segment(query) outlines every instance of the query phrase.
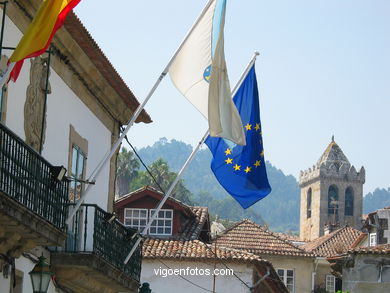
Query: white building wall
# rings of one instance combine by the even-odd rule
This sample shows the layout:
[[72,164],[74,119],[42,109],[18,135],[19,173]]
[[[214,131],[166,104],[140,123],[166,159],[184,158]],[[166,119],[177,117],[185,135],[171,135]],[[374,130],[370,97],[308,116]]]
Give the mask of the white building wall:
[[[42,156],[53,165],[62,165],[68,168],[69,146],[69,133],[70,125],[73,125],[78,134],[88,141],[88,153],[86,175],[87,179],[106,153],[110,148],[111,144],[111,133],[102,123],[74,93],[65,83],[51,67],[51,73],[49,81],[51,86],[51,93],[47,98],[47,122],[46,136]],[[26,99],[26,93],[29,82],[30,66],[30,60],[25,60],[21,73],[16,83],[10,81],[8,89],[7,114],[6,125],[21,138],[25,140],[24,125],[24,106]],[[104,209],[107,209],[107,204],[109,188],[109,164],[107,164],[102,171],[93,188],[93,192],[88,196],[85,202],[90,203],[97,204]],[[22,35],[22,34],[7,16],[3,46],[15,47]],[[13,51],[7,50],[3,50],[3,54],[10,56]]]
[[[51,67],[50,84],[52,93],[47,96],[47,121],[46,136],[42,156],[53,165],[62,165],[68,168],[70,124],[88,143],[88,153],[86,175],[87,179],[110,147],[111,143],[111,132],[102,123],[74,93],[65,83],[57,73]],[[29,82],[30,66],[30,60],[26,60],[16,83],[10,81],[8,85],[7,113],[5,125],[25,141],[24,124],[24,106],[26,99],[26,93]],[[107,209],[109,186],[109,164],[107,164],[102,171],[85,202],[96,204],[105,210]],[[29,273],[35,265],[32,261],[24,257],[19,257],[16,261],[15,268],[23,274],[23,292],[33,292]],[[5,31],[3,45],[7,47],[15,47],[23,35],[7,16],[6,18]],[[6,293],[10,292],[11,277],[5,278],[0,272],[0,293]],[[61,292],[55,289],[51,281],[48,293]],[[2,54],[11,57],[12,50],[3,50]],[[3,10],[0,9],[0,16]]]
[[[146,260],[144,259],[142,263],[141,280],[141,284],[145,282],[149,283],[153,293],[165,293],[180,292],[193,293],[206,292],[206,291],[190,283],[179,276],[171,275],[164,277],[161,274],[168,268],[158,260]],[[173,270],[178,269],[187,270],[187,266],[189,268],[188,272],[195,272],[195,269],[198,269],[198,275],[181,275],[185,278],[201,287],[211,291],[213,290],[213,275],[200,275],[199,272],[207,269],[213,272],[214,266],[214,262],[200,262],[180,261],[162,260],[166,265]],[[233,293],[246,293],[251,291],[242,282],[233,275],[228,276],[216,276],[216,284],[215,288],[217,293],[225,293],[229,292]],[[252,286],[252,282],[253,266],[244,264],[232,263],[226,262],[227,266],[232,269],[237,276],[245,282],[248,286]],[[216,268],[222,270],[227,268],[218,262]]]
[[[15,265],[17,273],[18,274],[22,273],[22,292],[25,293],[33,292],[31,279],[29,273],[35,265],[31,260],[22,256],[15,260]],[[12,279],[10,273],[8,278],[4,278],[3,274],[0,274],[0,292],[5,293],[14,292],[10,289],[13,285]],[[53,281],[50,281],[47,293],[58,293],[62,291],[57,290],[54,286]]]

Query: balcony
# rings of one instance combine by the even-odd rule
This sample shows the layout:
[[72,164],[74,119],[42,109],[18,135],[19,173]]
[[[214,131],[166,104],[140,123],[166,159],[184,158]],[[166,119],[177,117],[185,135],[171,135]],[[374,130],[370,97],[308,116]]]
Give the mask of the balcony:
[[[129,229],[124,226],[117,220],[110,219],[111,215],[95,205],[89,204],[83,204],[73,219],[69,228],[65,248],[57,248],[51,255],[51,261],[52,269],[55,273],[57,282],[64,287],[76,292],[95,292],[99,293],[134,292],[138,292],[142,258],[141,253],[142,243],[136,250],[129,262],[125,266],[124,261],[139,236],[134,229]],[[74,205],[70,205],[70,210],[73,206]]]
[[50,171],[52,166],[34,150],[8,128],[0,123],[0,239],[0,253],[13,257],[19,257],[23,251],[27,251],[37,246],[44,245],[63,245],[66,238],[63,228],[66,214],[66,206],[68,199],[68,183],[54,180]]

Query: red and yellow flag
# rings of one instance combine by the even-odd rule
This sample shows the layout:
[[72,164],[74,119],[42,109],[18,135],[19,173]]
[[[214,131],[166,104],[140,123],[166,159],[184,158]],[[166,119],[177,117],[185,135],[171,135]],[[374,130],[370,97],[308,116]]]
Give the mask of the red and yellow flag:
[[65,20],[67,15],[81,0],[43,0],[37,12],[37,13],[9,60],[10,64],[14,63],[13,68],[10,74],[10,78],[15,82],[18,77],[22,67],[24,59],[38,56],[45,52],[49,45],[56,31],[61,27]]

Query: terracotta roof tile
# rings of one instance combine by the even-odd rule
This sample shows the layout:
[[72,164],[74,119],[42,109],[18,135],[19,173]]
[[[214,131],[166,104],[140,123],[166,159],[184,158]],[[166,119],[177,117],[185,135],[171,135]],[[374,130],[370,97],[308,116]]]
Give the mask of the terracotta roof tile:
[[257,254],[266,254],[277,255],[294,256],[315,257],[312,253],[306,251],[298,247],[289,241],[267,230],[263,227],[249,220],[245,219],[229,228],[220,235],[217,236],[216,240],[219,246],[222,246],[237,249],[242,249]]
[[187,223],[186,222],[185,228],[181,234],[180,235],[179,239],[182,240],[194,240],[198,239],[200,234],[202,231],[204,225],[209,218],[208,212],[208,208],[206,207],[190,207],[192,211],[195,216]]
[[364,247],[360,247],[349,250],[348,249],[348,253],[361,254],[383,254],[390,255],[390,244],[383,244],[385,245],[372,246]]
[[329,234],[316,239],[301,246],[305,250],[319,256],[328,257],[346,252],[359,237],[363,233],[349,226],[341,228]]
[[170,240],[147,238],[143,245],[143,257],[148,259],[153,258],[190,260],[188,259],[197,260],[214,260],[216,256],[219,260],[229,260],[241,262],[254,262],[263,263],[271,265],[271,263],[254,254],[244,251],[217,246],[216,250],[212,244],[206,244],[198,240],[186,241],[174,240]]
[[264,280],[273,291],[271,292],[287,293],[289,292],[282,281],[281,282],[275,270],[270,262],[256,255],[243,250],[239,250],[217,246],[216,248],[211,244],[207,244],[198,240],[187,241],[171,240],[155,239],[147,238],[143,244],[143,259],[163,259],[188,262],[189,261],[213,261],[218,260],[226,265],[226,261],[247,264],[249,263],[254,265],[258,271],[264,275],[266,271],[267,266],[270,270],[270,276]]

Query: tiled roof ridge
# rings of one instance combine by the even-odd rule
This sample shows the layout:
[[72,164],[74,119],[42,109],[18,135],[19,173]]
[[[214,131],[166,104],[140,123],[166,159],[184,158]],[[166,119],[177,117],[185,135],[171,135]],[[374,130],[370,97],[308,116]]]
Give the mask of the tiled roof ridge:
[[[295,253],[298,253],[309,254],[313,254],[293,244],[290,240],[286,239],[285,239],[269,230],[258,224],[249,219],[242,219],[242,220],[232,226],[216,237],[216,241],[218,242],[218,238],[222,237],[229,232],[246,223],[256,227],[257,228],[262,230],[262,231],[270,236],[275,238],[281,241],[285,244],[299,251]],[[269,249],[261,249],[264,251],[268,251],[273,252],[273,250]]]
[[277,234],[271,231],[256,223],[248,219],[246,219],[248,223],[250,223],[257,226],[265,232],[274,237],[297,249],[304,253],[306,253],[306,251],[305,250],[301,248],[296,245],[295,245],[289,240],[280,236]]
[[345,225],[345,226],[338,229],[332,232],[327,235],[324,236],[328,236],[329,234],[329,237],[325,239],[324,240],[323,242],[319,244],[316,248],[317,248],[322,245],[329,241],[333,238],[345,231],[345,230],[350,229],[354,229],[354,228],[347,225]]
[[[117,199],[116,202],[117,203],[124,200],[129,198],[136,194],[146,190],[149,190],[157,193],[161,195],[162,196],[164,196],[164,193],[161,191],[150,185],[146,185],[144,186],[139,188],[133,191],[132,191],[125,195]],[[189,209],[191,209],[192,206],[190,206],[187,204],[171,196],[169,196],[168,199],[176,202],[177,203],[182,205]]]
[[302,247],[307,251],[309,251],[319,256],[324,256],[329,257],[333,255],[341,254],[349,250],[352,246],[361,236],[362,232],[350,226],[347,225],[331,233],[323,236],[305,244]]
[[[164,254],[164,255],[157,255],[157,250],[154,256],[146,255],[145,258],[164,258],[187,259],[206,259],[231,260],[241,260],[247,262],[257,261],[259,262],[266,263],[271,265],[271,262],[253,253],[243,250],[219,246],[216,247],[217,251],[215,251],[214,244],[208,244],[200,240],[189,240],[167,239],[146,238],[146,241],[156,241],[165,245],[176,243],[180,245],[190,244],[192,243],[201,247],[203,246],[206,250],[209,250],[212,257],[205,255],[197,256],[196,253],[200,251],[197,249],[192,253],[188,257],[188,251],[184,252],[183,250],[175,250],[176,256],[166,255],[170,250],[165,248],[161,250]],[[221,252],[226,252],[231,254],[229,256],[221,257]],[[187,253],[187,255],[184,254]]]
[[363,240],[366,236],[367,238],[368,233],[366,233],[362,232],[356,239],[352,244],[350,248],[353,249],[357,247]]
[[375,246],[359,247],[351,249],[348,250],[347,253],[351,253],[356,254],[363,253],[370,254],[368,253],[375,254],[390,254],[390,243],[388,243],[386,244],[377,245]]

